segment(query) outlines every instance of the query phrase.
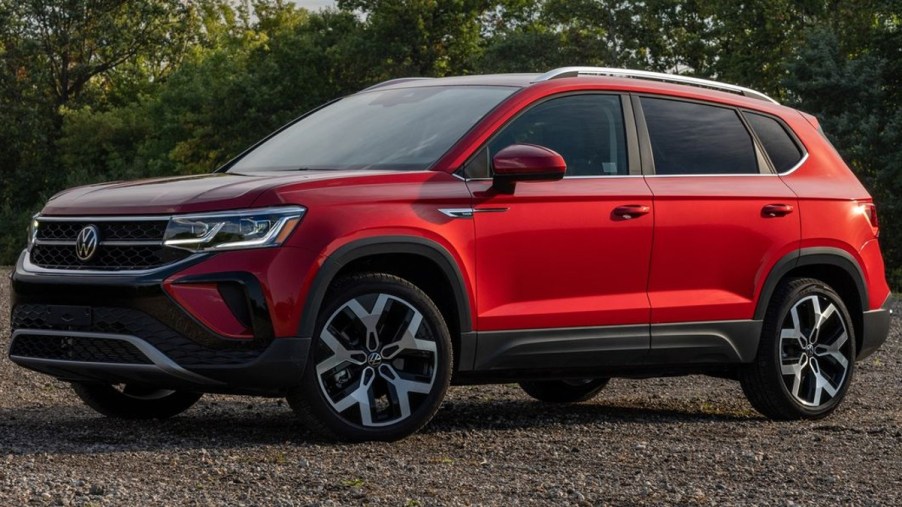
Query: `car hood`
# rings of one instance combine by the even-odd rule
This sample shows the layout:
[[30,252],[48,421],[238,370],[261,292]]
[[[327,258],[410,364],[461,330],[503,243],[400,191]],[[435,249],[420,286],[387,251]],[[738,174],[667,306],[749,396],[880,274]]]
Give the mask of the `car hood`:
[[191,176],[148,179],[124,182],[114,182],[73,188],[62,192],[51,198],[43,210],[43,215],[148,215],[185,213],[237,209],[253,206],[255,201],[263,192],[283,185],[360,176],[361,171],[293,171],[287,172],[245,174],[219,173]]

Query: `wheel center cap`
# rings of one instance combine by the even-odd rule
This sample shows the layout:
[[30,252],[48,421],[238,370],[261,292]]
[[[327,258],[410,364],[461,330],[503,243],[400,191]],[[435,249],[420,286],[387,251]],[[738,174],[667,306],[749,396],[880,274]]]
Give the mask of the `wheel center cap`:
[[383,360],[382,355],[377,352],[373,352],[368,356],[367,361],[368,365],[373,367],[377,366],[381,364]]

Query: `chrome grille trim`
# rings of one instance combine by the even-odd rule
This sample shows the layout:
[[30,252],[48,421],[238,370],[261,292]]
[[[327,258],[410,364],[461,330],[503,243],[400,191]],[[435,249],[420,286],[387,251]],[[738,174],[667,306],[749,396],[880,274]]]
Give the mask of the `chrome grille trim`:
[[[188,252],[164,246],[165,231],[170,221],[170,216],[125,215],[121,216],[39,216],[35,217],[36,226],[32,242],[25,259],[30,270],[37,272],[44,271],[56,273],[76,272],[85,274],[92,273],[132,274],[143,273],[170,266],[192,255]],[[78,234],[87,227],[95,226],[100,232],[96,255],[86,260],[79,259],[76,253]]]

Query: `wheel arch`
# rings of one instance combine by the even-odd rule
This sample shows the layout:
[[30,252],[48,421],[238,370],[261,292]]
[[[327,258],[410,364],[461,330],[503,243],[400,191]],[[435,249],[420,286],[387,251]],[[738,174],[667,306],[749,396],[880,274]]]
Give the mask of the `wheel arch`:
[[[462,273],[451,253],[438,243],[424,238],[403,236],[388,236],[357,240],[341,247],[328,257],[315,276],[305,300],[298,332],[300,337],[312,337],[319,311],[329,288],[337,277],[369,267],[401,277],[415,284],[435,301],[451,329],[453,341],[473,331],[470,301]],[[436,281],[432,275],[440,273],[444,277]],[[424,267],[433,271],[419,272]]]
[[863,335],[863,312],[868,310],[868,292],[863,272],[857,260],[849,253],[838,248],[826,247],[812,247],[795,251],[781,258],[771,270],[760,292],[754,315],[754,320],[763,320],[768,306],[775,290],[782,281],[790,277],[808,277],[820,280],[831,286],[843,299],[852,317],[856,340],[857,350],[861,350]]

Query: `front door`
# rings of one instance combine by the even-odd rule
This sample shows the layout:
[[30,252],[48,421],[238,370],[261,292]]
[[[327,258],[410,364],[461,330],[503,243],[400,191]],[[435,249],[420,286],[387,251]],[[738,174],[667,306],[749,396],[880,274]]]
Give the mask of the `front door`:
[[[479,337],[477,367],[549,367],[599,364],[627,359],[609,352],[617,349],[639,357],[648,350],[649,304],[646,289],[654,220],[651,193],[639,171],[636,149],[629,153],[635,136],[627,130],[624,113],[631,114],[629,103],[616,94],[583,94],[555,97],[533,106],[506,126],[471,161],[468,174],[489,176],[491,155],[514,143],[540,145],[561,153],[568,165],[565,179],[551,182],[519,182],[512,194],[497,192],[488,178],[471,178],[467,181],[474,198],[473,215],[476,236],[477,322]],[[505,365],[491,362],[504,353]]]

